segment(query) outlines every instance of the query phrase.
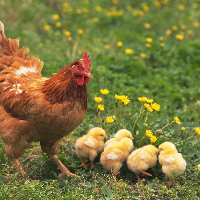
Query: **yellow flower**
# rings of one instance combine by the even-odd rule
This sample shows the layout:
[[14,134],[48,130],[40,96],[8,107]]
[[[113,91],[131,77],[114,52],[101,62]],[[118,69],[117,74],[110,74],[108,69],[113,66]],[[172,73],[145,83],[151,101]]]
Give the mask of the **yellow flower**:
[[61,27],[62,23],[61,25],[61,22],[56,22],[55,26],[56,24],[56,27]]
[[171,134],[167,137],[171,138],[173,136]]
[[80,35],[82,35],[84,32],[84,30],[80,29],[76,32]]
[[153,135],[150,137],[150,142],[153,143],[157,141],[157,137]]
[[181,123],[178,117],[176,117],[178,116],[174,117],[174,122],[178,124],[182,124]]
[[114,122],[114,120],[112,116],[108,116],[106,119],[107,124],[108,123],[110,123]]
[[124,46],[123,45],[123,44],[120,40],[118,43],[117,41],[117,46],[120,47]]
[[200,26],[200,24],[197,22],[195,22],[194,25],[195,28],[199,28]]
[[147,57],[145,56],[147,55],[142,52],[140,54],[140,56],[143,58]]
[[167,32],[165,32],[167,36],[170,36],[171,34],[171,30],[169,29],[167,30],[165,31]]
[[109,51],[110,47],[109,45],[105,45],[104,47],[107,51],[108,49]]
[[200,170],[200,164],[197,165],[199,172]]
[[164,43],[160,43],[160,47],[164,47]]
[[93,17],[93,22],[95,23],[99,22],[99,18],[95,17],[94,19]]
[[141,102],[146,102],[147,101],[147,97],[138,97],[138,100]]
[[144,26],[144,28],[149,29],[151,28],[151,25],[149,23],[145,23]]
[[146,136],[148,137],[152,137],[153,135],[151,130],[146,130]]
[[51,26],[47,24],[44,26],[44,28],[47,32],[48,31],[51,29]]
[[147,111],[152,112],[153,112],[153,110],[149,104],[145,103],[144,106],[145,107]]
[[101,89],[100,91],[102,95],[107,95],[109,92],[109,90],[105,89]]
[[67,8],[69,5],[70,4],[66,2],[62,4],[62,6],[63,8]]
[[149,99],[147,98],[146,102],[148,103],[152,103],[153,101],[153,99]]
[[165,40],[163,39],[165,38],[161,36],[159,39],[161,41]]
[[128,49],[125,50],[125,53],[128,55],[133,54],[135,52],[133,50],[128,48]]
[[148,43],[152,43],[153,39],[151,38],[146,38],[146,42]]
[[121,96],[116,94],[115,95],[115,99],[117,100],[121,100]]
[[176,26],[172,26],[172,30],[175,31],[179,30],[178,29],[178,27]]
[[184,39],[184,35],[180,34],[177,34],[176,37],[177,40],[183,40]]
[[184,131],[185,129],[185,127],[181,127],[181,130]]
[[94,99],[96,103],[98,103],[102,102],[102,98],[100,97],[95,97]]
[[63,30],[64,34],[69,37],[70,35],[71,37],[71,32],[67,31],[68,30]]
[[122,95],[120,100],[122,101],[123,105],[127,105],[130,101],[128,97],[124,95]]
[[183,30],[185,30],[186,29],[186,25],[182,24],[180,28]]
[[146,43],[146,48],[150,48],[151,46],[151,44],[150,43]]
[[200,135],[200,127],[196,127],[195,129],[195,133],[198,135]]
[[185,6],[184,5],[180,5],[179,8],[179,10],[183,11],[184,9],[185,11]]
[[103,9],[99,6],[95,6],[97,7],[95,8],[97,12],[99,12]]
[[156,103],[152,103],[154,104],[151,104],[152,109],[156,111],[159,111],[160,109],[160,105]]
[[58,14],[54,14],[52,17],[53,20],[56,20],[60,19],[59,15]]
[[104,111],[104,105],[103,104],[99,104],[98,107],[98,108],[100,111]]

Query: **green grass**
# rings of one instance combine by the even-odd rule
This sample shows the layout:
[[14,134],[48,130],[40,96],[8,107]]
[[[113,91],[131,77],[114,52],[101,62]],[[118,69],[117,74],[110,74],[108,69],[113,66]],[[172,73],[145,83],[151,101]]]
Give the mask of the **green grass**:
[[[88,86],[89,102],[87,114],[82,124],[69,136],[63,139],[59,155],[64,164],[73,172],[79,175],[79,178],[67,177],[57,178],[58,171],[55,166],[40,149],[37,142],[32,150],[27,150],[22,159],[22,164],[28,173],[28,178],[41,180],[38,182],[24,182],[15,170],[4,152],[4,143],[0,139],[0,199],[6,199],[10,198],[21,199],[133,199],[199,199],[200,193],[200,173],[196,167],[200,162],[200,139],[197,135],[187,140],[194,132],[194,128],[200,126],[199,82],[200,78],[200,16],[199,12],[200,1],[185,0],[169,1],[165,0],[155,1],[119,1],[115,0],[109,1],[74,0],[64,1],[51,0],[47,1],[21,1],[1,0],[0,5],[0,19],[4,24],[7,37],[20,39],[20,47],[25,46],[30,47],[30,54],[40,58],[44,63],[43,76],[49,76],[77,58],[81,57],[84,49],[90,55],[91,63],[92,78]],[[159,164],[148,171],[153,174],[152,178],[145,177],[144,183],[137,183],[136,176],[129,171],[124,163],[117,183],[113,183],[109,176],[99,163],[99,157],[94,161],[97,168],[93,171],[82,169],[74,150],[74,145],[76,138],[81,136],[93,126],[100,126],[97,114],[97,105],[94,101],[94,97],[101,96],[99,90],[103,88],[109,89],[109,94],[104,97],[105,107],[105,112],[100,112],[102,120],[101,124],[107,131],[109,137],[120,128],[125,127],[133,133],[135,148],[150,142],[148,138],[141,139],[145,133],[144,121],[149,124],[148,129],[151,129],[158,139],[155,143],[156,147],[162,142],[168,140],[177,143],[177,147],[187,162],[187,169],[184,175],[173,185],[169,185],[162,172]],[[150,113],[140,116],[141,103],[136,99],[141,96],[152,98],[161,105],[161,111]],[[120,116],[120,106],[115,111],[115,94],[126,95],[131,101],[123,108],[126,115]],[[181,120],[181,125],[173,124],[164,129],[163,134],[159,135],[155,131],[172,122],[175,115]],[[105,117],[115,115],[121,119],[110,124],[106,124]],[[153,38],[150,48],[146,48],[146,38]],[[135,52],[129,55],[125,53],[125,49],[131,49]],[[176,40],[176,34],[184,36],[183,40]],[[57,21],[51,17],[56,13],[60,17]],[[80,28],[85,32],[81,35],[77,34]],[[48,31],[44,29],[47,24],[52,28]],[[144,27],[145,23],[151,24],[149,29]],[[123,43],[122,47],[116,46],[119,41]],[[61,27],[56,27],[56,22],[61,22]],[[69,31],[71,35],[65,35],[63,31]],[[171,29],[171,34],[167,36],[166,31]],[[181,126],[186,127],[185,131],[180,131]],[[62,4],[67,2],[64,9]],[[159,45],[163,43],[163,48]]]

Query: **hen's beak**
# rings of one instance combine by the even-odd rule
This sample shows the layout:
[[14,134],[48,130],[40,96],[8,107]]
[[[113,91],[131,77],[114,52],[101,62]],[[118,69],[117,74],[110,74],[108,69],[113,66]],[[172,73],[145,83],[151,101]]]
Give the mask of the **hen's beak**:
[[89,72],[85,72],[84,75],[86,77],[91,78],[91,73]]

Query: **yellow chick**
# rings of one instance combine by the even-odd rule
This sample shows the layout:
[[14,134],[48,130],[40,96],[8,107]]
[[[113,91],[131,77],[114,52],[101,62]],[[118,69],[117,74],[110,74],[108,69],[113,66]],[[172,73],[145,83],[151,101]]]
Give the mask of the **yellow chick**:
[[108,171],[109,171],[112,176],[114,181],[116,181],[116,177],[115,177],[120,170],[124,161],[126,161],[127,158],[131,149],[133,148],[133,143],[131,139],[127,138],[123,138],[121,141],[113,143],[110,147],[107,147],[101,155],[100,160],[101,163],[104,168]]
[[162,170],[165,175],[170,178],[170,184],[172,181],[172,175],[174,172],[174,174],[179,176],[183,174],[185,172],[186,166],[186,162],[182,156],[180,152],[179,154],[174,144],[170,142],[163,142],[159,147],[159,154],[160,152],[159,158],[159,162],[162,166]]
[[93,163],[95,158],[97,157],[98,153],[102,152],[104,147],[104,139],[107,138],[105,130],[99,127],[94,127],[85,135],[78,139],[77,140],[75,144],[75,147],[76,153],[78,156],[82,164],[80,165],[83,166],[86,170],[87,168],[87,167],[83,160],[85,158],[89,158],[89,159],[91,163],[91,169],[93,169],[95,167]]
[[152,175],[146,172],[147,169],[155,166],[157,161],[157,157],[158,149],[154,146],[150,144],[151,145],[147,145],[135,150],[128,156],[127,161],[127,166],[130,171],[134,172],[137,177],[139,182],[143,181],[142,180],[139,176],[140,172],[141,173],[145,175],[152,176]]
[[104,150],[108,147],[115,143],[120,141],[120,140],[124,138],[128,138],[132,140],[134,139],[131,132],[125,129],[120,129],[114,136],[114,138],[112,138],[107,141],[106,141],[105,145]]

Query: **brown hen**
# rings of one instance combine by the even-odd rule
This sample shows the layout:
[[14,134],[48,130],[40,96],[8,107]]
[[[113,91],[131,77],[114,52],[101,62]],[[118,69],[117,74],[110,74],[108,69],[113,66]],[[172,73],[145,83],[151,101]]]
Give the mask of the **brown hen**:
[[33,141],[40,142],[41,148],[55,163],[61,172],[59,176],[66,175],[72,175],[68,168],[64,166],[57,156],[60,140],[78,127],[82,122],[85,116],[87,108],[87,100],[88,102],[86,83],[88,83],[91,77],[90,68],[90,60],[85,50],[83,53],[83,59],[78,59],[63,68],[51,78],[42,77],[41,71],[43,66],[43,62],[33,56],[26,56],[30,49],[26,48],[19,49],[19,44],[18,40],[7,38],[4,33],[4,25],[0,21],[0,114],[0,134],[6,145],[5,150],[6,153],[22,175],[26,173],[20,165],[19,159],[24,153],[26,148],[30,148]]

